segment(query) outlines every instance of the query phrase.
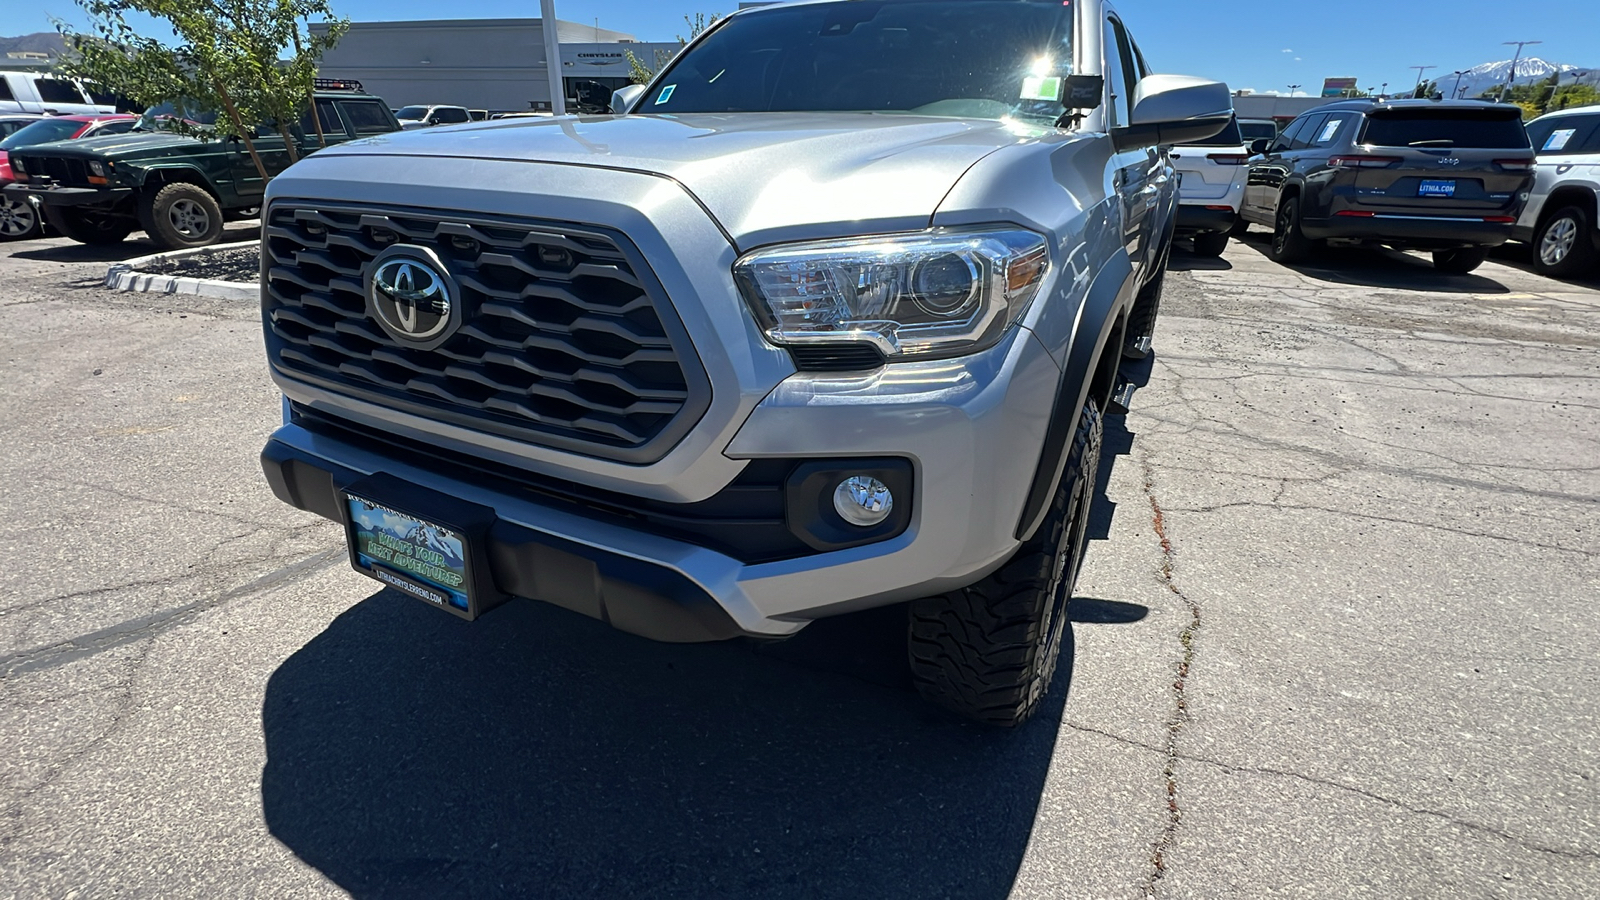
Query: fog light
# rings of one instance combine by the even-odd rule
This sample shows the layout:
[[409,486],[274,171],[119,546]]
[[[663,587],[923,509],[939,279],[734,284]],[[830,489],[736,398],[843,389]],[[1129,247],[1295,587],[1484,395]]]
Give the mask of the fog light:
[[833,494],[833,504],[836,511],[847,522],[855,526],[867,527],[879,524],[889,516],[893,506],[893,496],[888,487],[875,477],[857,475],[846,479],[838,485]]

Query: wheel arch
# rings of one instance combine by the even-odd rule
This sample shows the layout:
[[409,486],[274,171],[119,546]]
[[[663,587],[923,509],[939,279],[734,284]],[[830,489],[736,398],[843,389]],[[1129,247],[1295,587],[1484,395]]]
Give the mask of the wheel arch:
[[1590,218],[1591,226],[1596,226],[1600,213],[1600,187],[1575,183],[1569,183],[1558,187],[1545,199],[1538,223],[1541,227],[1554,213],[1567,206],[1576,206],[1583,210]]
[[1126,326],[1128,313],[1138,289],[1138,280],[1125,251],[1119,250],[1101,269],[1086,294],[1068,354],[1064,364],[1041,452],[1015,533],[1017,540],[1028,541],[1043,521],[1062,477],[1085,399],[1097,395],[1103,403],[1112,394],[1121,357],[1121,335]]
[[147,170],[143,186],[144,191],[152,195],[169,184],[178,183],[193,184],[207,191],[220,206],[222,202],[220,190],[198,169],[191,166],[161,166]]

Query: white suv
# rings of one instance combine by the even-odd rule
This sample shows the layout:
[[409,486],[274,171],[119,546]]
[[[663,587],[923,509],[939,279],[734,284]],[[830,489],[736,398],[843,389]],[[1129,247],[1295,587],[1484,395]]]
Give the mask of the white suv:
[[1180,179],[1180,195],[1175,236],[1192,238],[1195,253],[1205,256],[1219,256],[1224,252],[1230,235],[1240,223],[1239,212],[1243,198],[1249,153],[1235,118],[1221,133],[1203,142],[1172,147],[1168,155]]
[[108,114],[117,112],[115,105],[98,103],[79,82],[43,74],[20,72],[0,72],[0,113],[26,113],[59,115],[76,114]]
[[434,105],[413,105],[404,107],[396,112],[396,117],[400,122],[403,130],[411,130],[439,125],[463,124],[473,120],[467,108],[456,106]]
[[1537,155],[1534,184],[1527,204],[1514,229],[1513,238],[1533,245],[1533,266],[1543,274],[1561,277],[1579,276],[1593,268],[1600,255],[1600,232],[1597,228],[1600,199],[1600,105],[1550,113],[1529,123],[1526,130]]

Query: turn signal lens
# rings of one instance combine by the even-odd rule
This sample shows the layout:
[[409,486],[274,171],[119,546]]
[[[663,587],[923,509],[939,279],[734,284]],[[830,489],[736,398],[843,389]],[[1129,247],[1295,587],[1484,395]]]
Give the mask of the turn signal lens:
[[1534,166],[1534,160],[1530,158],[1522,158],[1520,159],[1505,159],[1495,160],[1495,164],[1505,170],[1512,171],[1526,172],[1532,170]]

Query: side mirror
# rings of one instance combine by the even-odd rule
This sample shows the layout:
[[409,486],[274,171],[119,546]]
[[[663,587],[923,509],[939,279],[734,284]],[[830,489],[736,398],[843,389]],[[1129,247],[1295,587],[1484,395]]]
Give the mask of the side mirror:
[[1267,153],[1272,144],[1271,140],[1265,139],[1256,139],[1250,143],[1249,150],[1252,155],[1263,155]]
[[1170,75],[1149,75],[1140,81],[1134,93],[1129,126],[1113,131],[1113,142],[1119,151],[1163,145],[1194,144],[1215,136],[1227,127],[1233,116],[1232,97],[1226,84],[1188,76]]
[[633,104],[646,91],[646,85],[630,84],[614,91],[611,96],[610,107],[612,113],[619,115],[627,114]]
[[435,126],[442,123],[441,117],[435,115],[430,117],[426,120],[426,124],[430,126]]

